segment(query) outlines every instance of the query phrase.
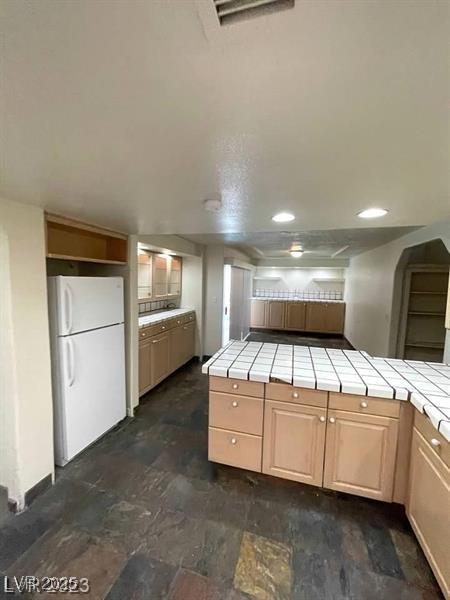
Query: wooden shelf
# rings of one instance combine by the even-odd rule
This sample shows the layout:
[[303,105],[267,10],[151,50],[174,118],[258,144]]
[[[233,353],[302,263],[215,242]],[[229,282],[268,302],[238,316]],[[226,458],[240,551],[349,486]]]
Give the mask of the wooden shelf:
[[408,343],[409,342],[405,343],[406,348],[407,347],[423,348],[434,349],[443,349],[444,347],[444,343],[432,342],[414,342]]
[[127,235],[56,215],[46,214],[47,254],[48,258],[106,264],[123,265],[127,264],[128,246]]
[[443,312],[422,311],[410,311],[409,310],[408,315],[423,316],[443,317],[445,317],[445,313]]
[[264,277],[258,276],[254,277],[253,278],[254,281],[258,280],[263,281],[277,281],[281,280],[281,277],[271,276]]
[[447,292],[434,291],[411,291],[410,294],[419,295],[431,295],[446,296],[447,294]]
[[344,283],[346,279],[342,278],[313,278],[313,280],[312,281],[320,283]]

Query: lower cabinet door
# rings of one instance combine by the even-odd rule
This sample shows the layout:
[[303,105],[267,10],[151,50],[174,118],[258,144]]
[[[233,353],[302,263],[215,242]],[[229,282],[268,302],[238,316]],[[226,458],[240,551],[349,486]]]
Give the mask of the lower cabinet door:
[[394,418],[355,413],[336,410],[328,410],[328,417],[326,438],[324,480],[324,487],[380,500],[392,501],[397,442],[398,420]]
[[250,327],[266,327],[266,310],[267,302],[262,300],[252,300],[251,305],[251,312]]
[[184,338],[183,327],[174,327],[170,332],[170,370],[171,372],[175,370],[180,367],[183,362],[184,350]]
[[344,329],[345,304],[341,303],[326,303],[325,308],[325,330],[330,333],[343,333]]
[[151,343],[149,339],[147,341],[139,343],[139,394],[141,394],[151,386],[151,363],[150,359],[151,355]]
[[165,333],[161,335],[152,337],[150,340],[151,355],[150,359],[151,375],[151,385],[154,386],[167,377],[170,372],[170,352],[169,333]]
[[318,486],[322,485],[326,422],[326,409],[289,403],[266,400],[264,418],[263,457],[263,472],[272,475]]
[[286,305],[286,315],[285,328],[293,330],[304,330],[306,323],[306,303],[302,302],[288,302]]
[[326,326],[325,322],[326,316],[326,310],[325,303],[315,302],[308,302],[306,306],[306,330],[314,332],[326,332]]
[[267,305],[266,320],[266,327],[276,329],[283,329],[285,320],[284,318],[285,308],[285,302],[281,301],[268,301]]
[[183,326],[182,331],[183,329],[183,363],[189,360],[194,356],[195,352],[195,323],[190,323]]
[[409,497],[407,503],[407,515],[446,598],[450,598],[450,469],[431,447],[418,431],[414,427],[412,440],[409,487]]

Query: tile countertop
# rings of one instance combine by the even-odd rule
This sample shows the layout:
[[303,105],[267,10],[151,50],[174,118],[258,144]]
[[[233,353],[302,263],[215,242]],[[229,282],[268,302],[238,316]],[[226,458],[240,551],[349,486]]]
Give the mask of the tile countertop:
[[202,373],[210,375],[262,382],[279,381],[299,387],[409,401],[421,412],[426,412],[435,427],[450,442],[450,366],[445,364],[384,358],[373,358],[365,352],[270,343],[231,341],[228,345],[221,349],[202,366]]
[[139,319],[139,328],[145,327],[156,324],[160,323],[171,318],[189,313],[195,311],[190,308],[179,308],[175,309],[164,310],[153,314],[140,316]]
[[255,296],[250,298],[253,300],[262,300],[260,301],[268,300],[273,301],[296,302],[302,302],[335,303],[343,304],[346,302],[343,300],[328,299],[302,298],[277,298],[267,297]]

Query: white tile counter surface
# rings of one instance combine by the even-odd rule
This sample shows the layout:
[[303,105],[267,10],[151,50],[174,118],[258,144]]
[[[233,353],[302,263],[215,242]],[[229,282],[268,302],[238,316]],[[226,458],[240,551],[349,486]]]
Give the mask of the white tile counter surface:
[[228,345],[221,349],[202,366],[202,373],[210,375],[262,382],[279,381],[299,387],[400,400],[410,400],[419,411],[427,414],[435,427],[450,442],[450,366],[445,364],[384,358],[373,358],[365,352],[268,343],[231,341]]
[[139,328],[145,327],[163,322],[171,318],[187,314],[195,311],[190,308],[179,308],[177,309],[166,310],[152,314],[141,316],[139,318]]

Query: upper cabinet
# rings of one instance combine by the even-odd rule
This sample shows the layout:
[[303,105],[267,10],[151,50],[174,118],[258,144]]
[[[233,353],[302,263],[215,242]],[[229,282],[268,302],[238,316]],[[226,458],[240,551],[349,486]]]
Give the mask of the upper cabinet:
[[180,297],[181,291],[182,258],[153,253],[144,249],[139,249],[138,260],[138,300],[159,300],[174,297]]
[[126,264],[128,255],[127,236],[124,234],[63,217],[58,215],[46,214],[46,229],[47,257],[77,261],[110,264]]
[[138,257],[138,299],[151,299],[152,295],[152,271],[153,255],[149,251],[143,250],[139,250]]

